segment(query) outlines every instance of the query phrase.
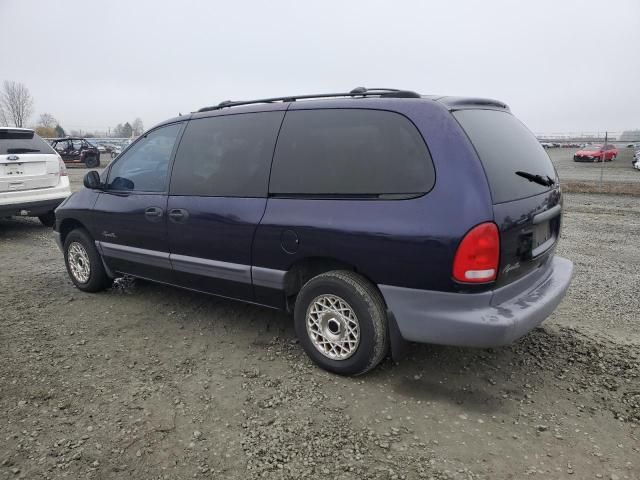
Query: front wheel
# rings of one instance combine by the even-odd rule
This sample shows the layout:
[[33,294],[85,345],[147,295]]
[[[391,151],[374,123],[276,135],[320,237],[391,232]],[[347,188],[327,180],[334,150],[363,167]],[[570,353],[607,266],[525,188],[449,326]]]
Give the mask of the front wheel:
[[308,281],[299,292],[295,305],[294,320],[296,332],[302,346],[311,359],[323,369],[342,375],[357,375],[365,373],[379,364],[387,354],[389,345],[386,310],[381,294],[374,285],[364,278],[350,271],[331,271],[317,276]]
[[99,254],[92,239],[86,230],[82,229],[75,229],[68,234],[64,242],[64,259],[68,273],[75,286],[79,289],[86,292],[97,292],[105,289],[111,284],[111,280],[106,273]]

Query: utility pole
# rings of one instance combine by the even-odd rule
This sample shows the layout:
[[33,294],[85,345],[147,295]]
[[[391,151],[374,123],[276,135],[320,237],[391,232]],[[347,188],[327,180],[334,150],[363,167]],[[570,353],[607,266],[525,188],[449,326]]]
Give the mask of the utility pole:
[[600,173],[600,188],[602,192],[604,191],[603,184],[603,172],[606,155],[606,151],[608,139],[608,133],[606,130],[605,134],[605,138],[603,148],[601,164]]

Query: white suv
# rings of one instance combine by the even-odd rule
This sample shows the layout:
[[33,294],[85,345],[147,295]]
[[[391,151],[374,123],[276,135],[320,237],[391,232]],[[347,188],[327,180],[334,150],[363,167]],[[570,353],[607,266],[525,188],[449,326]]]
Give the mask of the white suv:
[[54,209],[71,194],[66,168],[61,158],[50,145],[30,129],[6,127],[0,127],[0,218],[19,215],[38,217],[45,226],[53,226],[55,222]]

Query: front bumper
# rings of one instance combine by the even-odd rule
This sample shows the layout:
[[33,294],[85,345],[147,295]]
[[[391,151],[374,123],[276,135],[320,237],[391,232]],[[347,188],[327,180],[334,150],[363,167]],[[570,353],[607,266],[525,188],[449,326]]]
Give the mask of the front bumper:
[[576,162],[587,162],[591,163],[596,162],[600,162],[602,161],[601,157],[585,156],[580,156],[574,155],[573,160]]
[[474,294],[430,291],[383,285],[379,286],[389,309],[396,319],[402,337],[409,341],[457,346],[491,347],[509,344],[527,333],[544,321],[555,309],[564,297],[572,278],[573,263],[567,259],[555,256],[539,269],[508,285],[492,291]]

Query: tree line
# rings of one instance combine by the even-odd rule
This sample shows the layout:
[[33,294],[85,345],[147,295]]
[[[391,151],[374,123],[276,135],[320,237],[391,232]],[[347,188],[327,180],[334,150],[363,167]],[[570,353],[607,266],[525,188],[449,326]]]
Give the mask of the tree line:
[[[12,126],[24,129],[29,124],[29,120],[33,115],[34,111],[33,104],[33,98],[25,85],[18,82],[5,80],[0,91],[0,126]],[[139,117],[130,122],[120,123],[112,130],[107,133],[76,130],[65,131],[58,120],[51,113],[41,113],[38,118],[35,125],[30,124],[41,137],[48,138],[69,136],[86,137],[109,137],[128,138],[141,135],[144,131],[144,125]]]

